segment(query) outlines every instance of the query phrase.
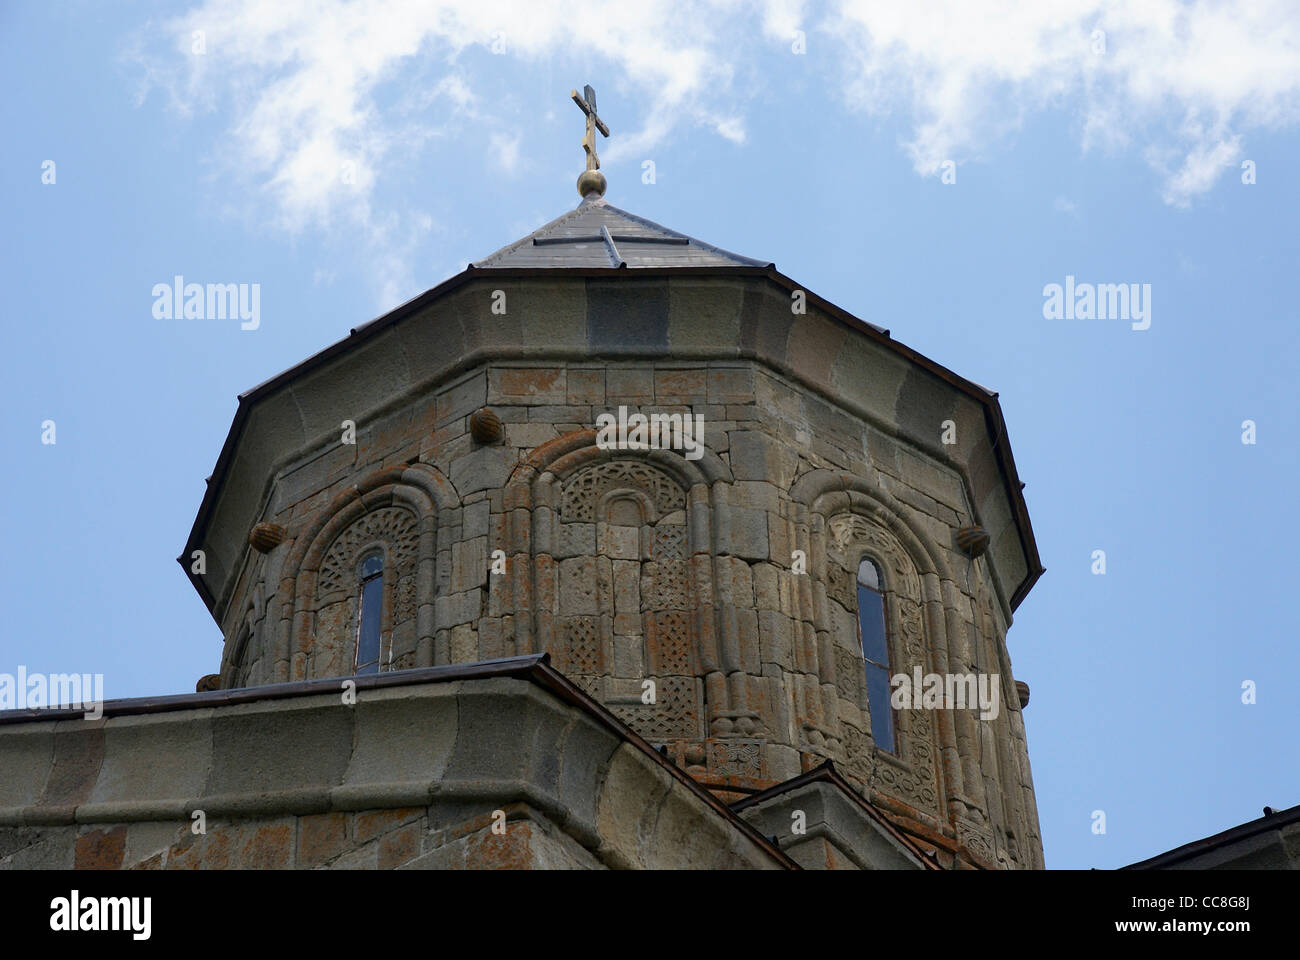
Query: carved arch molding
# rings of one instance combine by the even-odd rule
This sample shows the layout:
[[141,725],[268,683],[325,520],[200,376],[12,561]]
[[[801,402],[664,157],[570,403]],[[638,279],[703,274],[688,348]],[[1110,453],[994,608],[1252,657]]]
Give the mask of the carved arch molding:
[[[512,542],[515,553],[530,558],[528,577],[514,587],[516,650],[549,650],[556,666],[649,741],[662,745],[688,772],[757,779],[763,775],[764,729],[756,711],[748,709],[746,675],[729,645],[725,598],[715,595],[713,485],[732,479],[726,465],[713,454],[694,464],[669,451],[605,451],[595,447],[593,432],[580,430],[539,451],[513,476],[506,501],[528,506],[532,535],[525,541],[516,529]],[[653,681],[654,702],[646,702],[647,681]]]
[[[857,613],[856,572],[859,560],[868,556],[880,565],[884,579],[888,634],[895,673],[911,673],[918,665],[924,674],[931,670],[924,628],[922,583],[916,563],[894,533],[872,518],[854,513],[839,513],[827,520],[827,598],[841,605],[845,614],[832,619],[841,627],[833,631],[835,691],[840,703],[841,759],[847,776],[935,816],[940,814],[940,791],[937,772],[936,734],[933,711],[912,708],[896,711],[897,758],[875,750],[871,735],[856,626]],[[854,625],[851,636],[846,626]]]
[[304,669],[307,679],[348,675],[353,672],[360,597],[359,565],[363,557],[377,553],[383,558],[383,598],[380,625],[380,660],[383,670],[415,667],[416,651],[416,602],[419,537],[418,518],[407,506],[388,506],[365,513],[340,532],[326,552],[317,577],[315,605],[311,612],[315,623]]
[[[616,459],[584,465],[558,482],[559,508],[549,542],[556,544],[554,594],[548,598],[557,618],[539,623],[539,637],[556,666],[651,742],[703,743],[705,714],[700,652],[697,648],[698,593],[692,574],[687,519],[687,491],[679,480],[653,464],[633,459]],[[688,766],[704,767],[703,747],[689,751]],[[653,702],[646,703],[646,680],[653,681]]]
[[375,472],[344,492],[306,520],[295,534],[279,576],[274,617],[269,609],[259,653],[270,665],[261,672],[278,681],[350,675],[355,651],[360,559],[376,551],[383,556],[384,593],[381,644],[384,669],[433,665],[436,533],[439,512],[459,505],[454,488],[436,468],[426,464],[414,464]]

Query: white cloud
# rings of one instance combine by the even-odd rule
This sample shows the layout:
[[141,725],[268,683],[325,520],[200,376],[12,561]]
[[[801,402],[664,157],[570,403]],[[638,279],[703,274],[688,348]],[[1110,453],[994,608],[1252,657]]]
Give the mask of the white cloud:
[[[522,0],[276,0],[206,0],[200,6],[162,26],[167,52],[151,59],[138,39],[127,55],[140,68],[144,90],[162,87],[180,112],[221,109],[234,115],[224,176],[245,181],[253,205],[290,233],[310,228],[361,227],[375,243],[388,242],[404,249],[420,231],[418,223],[402,224],[397,214],[372,209],[376,174],[398,149],[409,151],[472,120],[480,130],[508,123],[477,100],[460,60],[471,48],[539,61],[557,52],[600,58],[645,112],[641,129],[623,129],[607,151],[609,160],[638,155],[659,142],[680,122],[699,124],[736,143],[745,140],[743,118],[728,95],[732,67],[723,51],[733,40],[731,20],[746,13],[741,0],[701,0],[688,4],[666,0],[587,0],[576,17],[572,5]],[[519,164],[521,144],[516,136],[483,137],[485,160],[511,172]],[[380,87],[391,82],[401,85],[403,100],[418,107],[385,116],[375,105]],[[375,250],[392,284],[400,249]],[[190,53],[195,30],[204,30],[206,54]],[[420,91],[430,69],[439,76]]]
[[847,54],[840,64],[849,105],[868,111],[908,110],[912,116],[912,137],[905,145],[919,174],[933,175],[947,159],[959,161],[986,153],[992,143],[1015,131],[1028,113],[1062,105],[1078,111],[1083,148],[1124,149],[1136,143],[1164,179],[1163,194],[1168,203],[1182,205],[1208,189],[1238,154],[1243,131],[1293,125],[1300,117],[1300,7],[1289,0],[1224,0],[1220,2],[1165,0],[1056,0],[1050,3],[1024,3],[1017,0],[915,0],[906,4],[846,0],[821,23],[824,35],[839,39]]
[[493,161],[500,169],[509,174],[513,174],[519,169],[521,136],[517,133],[513,134],[491,133],[490,140],[492,147]]
[[1063,195],[1059,195],[1054,200],[1053,207],[1055,211],[1072,216],[1077,216],[1078,212],[1078,206],[1073,200]]
[[[1016,0],[910,0],[906,3],[851,0],[816,6],[797,0],[769,0],[757,11],[741,0],[590,0],[580,6],[529,0],[205,0],[193,10],[159,27],[166,51],[148,55],[142,39],[130,51],[145,90],[162,88],[181,112],[219,110],[232,117],[218,175],[244,187],[245,206],[287,231],[327,229],[368,239],[385,288],[412,288],[406,261],[434,225],[420,211],[375,209],[379,173],[397,157],[415,157],[428,141],[474,130],[486,162],[513,172],[528,153],[514,116],[475,93],[475,72],[493,49],[539,64],[558,56],[588,60],[640,114],[640,128],[625,120],[601,154],[610,162],[644,157],[684,126],[700,127],[739,145],[746,142],[746,112],[763,108],[750,100],[771,78],[756,79],[762,56],[787,55],[794,30],[808,34],[808,61],[832,80],[832,100],[857,110],[900,113],[911,127],[904,149],[919,174],[989,153],[1036,111],[1065,108],[1075,117],[1081,149],[1136,150],[1161,176],[1165,200],[1182,205],[1206,191],[1241,153],[1243,135],[1294,124],[1300,112],[1300,7],[1287,0],[1225,0],[1218,2],[1079,0],[1027,3]],[[206,54],[191,53],[195,30],[204,30]],[[378,106],[386,90],[397,105]]]
[[1163,197],[1169,204],[1188,207],[1190,198],[1209,190],[1220,175],[1230,168],[1236,167],[1240,152],[1239,137],[1234,137],[1230,140],[1210,142],[1195,140],[1192,149],[1186,154],[1177,170],[1169,172],[1167,163],[1157,151],[1148,152],[1148,159],[1152,166],[1167,173]]

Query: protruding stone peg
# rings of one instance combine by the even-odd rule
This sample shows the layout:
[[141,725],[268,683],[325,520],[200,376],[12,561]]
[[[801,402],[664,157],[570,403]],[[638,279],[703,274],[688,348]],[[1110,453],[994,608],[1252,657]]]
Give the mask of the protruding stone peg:
[[254,549],[263,554],[268,553],[287,538],[287,531],[284,527],[274,523],[265,522],[254,525],[249,535],[249,543]]
[[469,423],[470,432],[474,440],[481,444],[489,444],[498,441],[503,436],[503,428],[502,421],[490,408],[484,407],[476,411],[470,416]]
[[956,540],[957,544],[962,551],[972,558],[982,556],[989,545],[990,537],[984,529],[978,526],[968,526],[958,530]]

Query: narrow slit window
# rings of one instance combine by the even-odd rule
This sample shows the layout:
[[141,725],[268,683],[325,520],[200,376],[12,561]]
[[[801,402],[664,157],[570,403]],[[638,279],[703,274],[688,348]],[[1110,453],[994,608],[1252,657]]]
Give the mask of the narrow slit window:
[[895,728],[893,712],[890,700],[892,689],[890,685],[891,668],[886,628],[885,601],[879,568],[870,559],[863,559],[858,566],[857,586],[858,615],[861,647],[865,670],[872,735],[877,746],[892,753],[895,749]]
[[380,639],[383,599],[383,561],[381,556],[375,555],[366,559],[361,566],[356,651],[356,674],[375,673],[379,672],[380,650]]

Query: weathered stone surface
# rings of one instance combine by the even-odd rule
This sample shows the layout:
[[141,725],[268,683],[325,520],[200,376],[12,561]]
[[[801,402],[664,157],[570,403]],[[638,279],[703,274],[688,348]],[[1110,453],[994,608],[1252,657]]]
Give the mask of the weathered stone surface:
[[[190,831],[189,807],[155,799],[155,786],[117,777],[103,801],[82,808],[83,826],[23,826],[0,811],[0,867],[75,865],[80,869],[157,868],[179,869],[390,868],[404,866],[522,867],[539,868],[670,866],[679,860],[688,834],[691,860],[710,866],[778,866],[772,855],[706,801],[702,792],[672,779],[652,756],[628,745],[617,732],[542,689],[520,680],[486,679],[360,690],[352,708],[333,696],[281,699],[146,715],[170,744],[201,741],[205,728],[216,745],[213,772],[197,805],[207,813],[205,833]],[[634,804],[640,784],[660,783],[659,815],[641,814],[650,830],[608,829],[609,805],[617,797]],[[131,741],[114,730],[119,723],[141,730],[140,715],[107,718],[102,763],[111,768],[130,760]],[[237,734],[244,741],[245,770],[224,762],[225,743]],[[312,730],[325,731],[342,745],[343,767],[334,762]],[[69,732],[65,752],[70,758],[95,749]],[[17,740],[12,725],[0,727],[0,759]],[[514,810],[503,834],[492,830],[493,811]],[[308,757],[287,757],[286,745],[297,739]],[[531,813],[517,805],[526,798],[547,812]]]
[[452,461],[450,465],[450,480],[462,498],[476,492],[502,487],[515,463],[515,455],[510,447],[487,446],[466,454]]

